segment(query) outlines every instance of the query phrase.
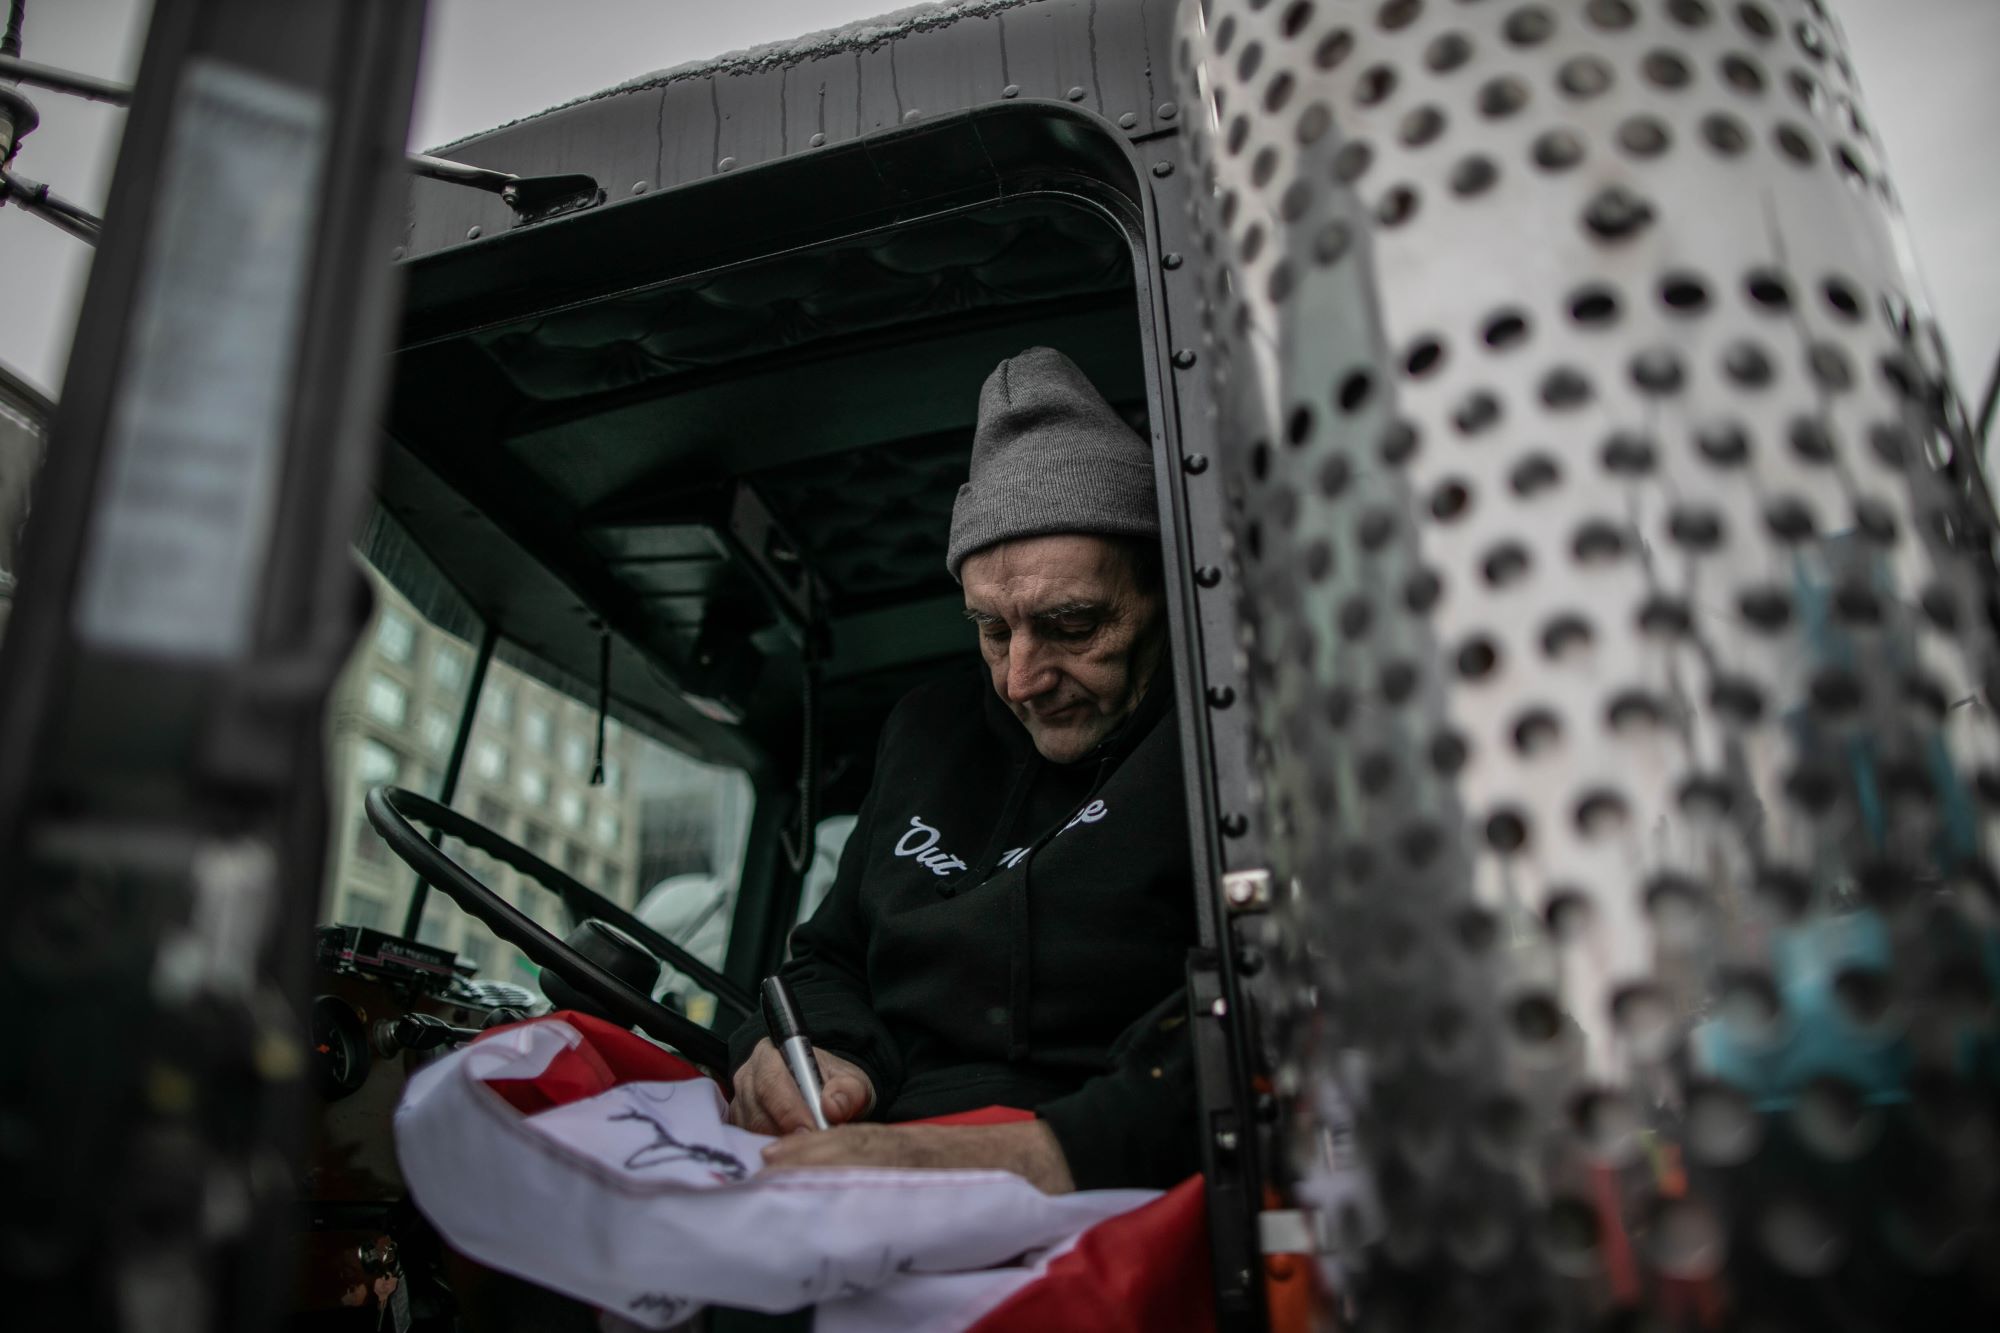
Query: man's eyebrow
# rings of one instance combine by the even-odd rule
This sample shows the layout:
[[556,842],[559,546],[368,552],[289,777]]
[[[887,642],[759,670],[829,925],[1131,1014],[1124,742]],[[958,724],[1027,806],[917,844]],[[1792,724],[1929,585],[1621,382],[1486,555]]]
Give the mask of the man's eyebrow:
[[1106,614],[1107,606],[1101,602],[1080,601],[1060,605],[1031,613],[1030,619],[1040,621],[1048,621]]
[[[1078,601],[1058,605],[1029,613],[1029,620],[1044,622],[1087,616],[1101,616],[1109,613],[1107,604],[1093,601]],[[1003,617],[990,612],[967,606],[964,610],[964,616],[967,621],[981,625],[1001,622]]]

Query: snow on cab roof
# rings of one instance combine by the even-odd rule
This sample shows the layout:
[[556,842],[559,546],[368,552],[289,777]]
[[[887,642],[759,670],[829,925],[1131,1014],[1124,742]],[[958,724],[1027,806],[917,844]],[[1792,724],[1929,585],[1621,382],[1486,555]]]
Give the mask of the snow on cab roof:
[[719,74],[757,73],[849,50],[864,50],[916,33],[948,25],[963,18],[982,16],[1021,7],[1036,0],[936,0],[828,29],[698,60],[636,77],[610,87],[458,139],[429,151],[441,154],[458,145],[532,119],[603,98],[661,87],[672,83]]

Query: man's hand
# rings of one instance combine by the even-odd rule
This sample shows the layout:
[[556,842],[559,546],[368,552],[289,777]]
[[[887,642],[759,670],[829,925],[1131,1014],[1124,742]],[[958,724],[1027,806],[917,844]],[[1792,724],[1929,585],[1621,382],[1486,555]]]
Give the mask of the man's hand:
[[767,1146],[762,1153],[768,1169],[858,1166],[918,1168],[996,1169],[1014,1172],[1049,1195],[1071,1192],[1076,1188],[1060,1146],[1046,1122],[1039,1121],[980,1126],[855,1124],[819,1133],[792,1135]]
[[[768,1039],[762,1039],[736,1073],[728,1117],[730,1124],[756,1132],[779,1135],[815,1128],[809,1110],[783,1059]],[[822,1075],[822,1107],[829,1125],[838,1125],[864,1115],[874,1104],[875,1094],[871,1081],[856,1065],[825,1050],[814,1050]]]

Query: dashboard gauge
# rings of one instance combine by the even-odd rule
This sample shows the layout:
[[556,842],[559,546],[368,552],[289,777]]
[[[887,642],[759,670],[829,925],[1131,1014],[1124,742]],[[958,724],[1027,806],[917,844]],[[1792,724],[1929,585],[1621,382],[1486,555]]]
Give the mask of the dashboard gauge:
[[323,995],[315,999],[311,1011],[311,1065],[316,1089],[325,1100],[333,1101],[352,1094],[366,1082],[372,1063],[365,1024],[353,1007],[336,996]]

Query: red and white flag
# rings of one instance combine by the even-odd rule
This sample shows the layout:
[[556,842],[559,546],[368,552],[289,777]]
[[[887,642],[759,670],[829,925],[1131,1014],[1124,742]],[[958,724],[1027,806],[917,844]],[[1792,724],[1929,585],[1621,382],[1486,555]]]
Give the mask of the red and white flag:
[[[1201,1181],[1194,1177],[1172,1191],[1093,1191],[1051,1197],[1006,1171],[847,1168],[765,1173],[760,1151],[771,1139],[728,1125],[722,1092],[693,1067],[626,1029],[566,1011],[492,1031],[414,1075],[394,1119],[399,1156],[413,1199],[449,1243],[472,1259],[584,1301],[645,1329],[670,1329],[708,1303],[776,1313],[815,1304],[818,1333],[1016,1333],[1204,1332],[1213,1326]],[[991,1110],[956,1119],[986,1123],[1027,1113]]]

